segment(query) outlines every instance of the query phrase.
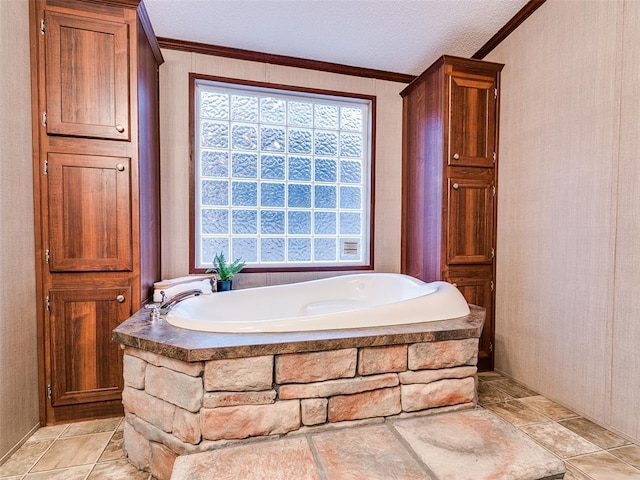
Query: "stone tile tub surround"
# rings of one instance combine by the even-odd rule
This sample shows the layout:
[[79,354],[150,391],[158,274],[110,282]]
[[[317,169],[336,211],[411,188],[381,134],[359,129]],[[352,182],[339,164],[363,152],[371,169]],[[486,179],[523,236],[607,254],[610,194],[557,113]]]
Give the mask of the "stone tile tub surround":
[[[183,454],[212,450],[231,444],[264,437],[333,426],[345,426],[377,418],[431,413],[451,409],[472,408],[476,402],[476,368],[479,336],[484,312],[473,307],[469,318],[408,326],[397,326],[390,330],[378,328],[344,332],[337,338],[322,332],[307,332],[314,337],[296,344],[266,343],[252,345],[253,356],[231,358],[239,352],[233,347],[218,349],[204,345],[199,353],[180,349],[175,345],[168,347],[167,353],[202,355],[203,350],[209,353],[210,359],[187,362],[155,352],[129,346],[124,350],[124,381],[123,401],[125,409],[124,445],[131,463],[162,480],[169,478],[175,457]],[[165,329],[182,330],[167,325],[157,326]],[[128,330],[128,343],[135,341]],[[430,328],[421,332],[418,325]]]

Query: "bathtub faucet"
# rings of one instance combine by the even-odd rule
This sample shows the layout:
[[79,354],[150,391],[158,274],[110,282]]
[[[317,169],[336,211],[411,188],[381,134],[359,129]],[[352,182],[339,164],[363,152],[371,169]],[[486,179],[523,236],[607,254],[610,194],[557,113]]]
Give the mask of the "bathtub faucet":
[[201,289],[191,289],[179,293],[168,299],[165,299],[164,293],[162,297],[163,301],[160,305],[154,304],[149,304],[144,307],[151,310],[152,319],[156,319],[160,316],[165,315],[177,304],[182,301],[193,296],[198,296],[204,293]]

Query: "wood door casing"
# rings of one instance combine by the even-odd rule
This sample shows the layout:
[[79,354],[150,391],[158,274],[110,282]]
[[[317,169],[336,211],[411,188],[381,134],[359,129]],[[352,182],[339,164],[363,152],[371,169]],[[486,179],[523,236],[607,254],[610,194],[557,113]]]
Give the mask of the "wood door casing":
[[118,400],[123,387],[122,368],[122,357],[119,345],[111,341],[111,331],[131,315],[131,300],[132,290],[130,286],[114,288],[53,289],[49,293],[50,305],[51,379],[52,407],[110,400]]
[[495,162],[496,106],[497,101],[495,77],[480,77],[476,75],[465,75],[457,72],[449,75],[449,125],[448,166],[493,167]]
[[461,176],[448,178],[448,192],[446,232],[446,264],[491,264],[494,256],[494,185],[493,178],[468,178]]
[[46,122],[47,134],[51,134],[120,140],[130,140],[129,75],[129,26],[124,23],[78,17],[55,12],[45,12],[46,90]]
[[48,158],[48,190],[50,259],[49,268],[51,272],[92,271],[128,271],[132,270],[131,195],[131,159],[122,157],[49,153]]

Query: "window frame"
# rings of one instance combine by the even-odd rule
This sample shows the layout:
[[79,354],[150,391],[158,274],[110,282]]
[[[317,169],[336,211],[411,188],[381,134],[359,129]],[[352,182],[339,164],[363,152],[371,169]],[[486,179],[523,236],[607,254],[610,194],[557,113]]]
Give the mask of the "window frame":
[[195,132],[197,124],[195,116],[197,110],[195,100],[195,94],[196,82],[201,80],[224,83],[242,86],[280,90],[284,92],[294,92],[307,93],[311,95],[323,95],[366,100],[370,102],[370,118],[368,172],[368,183],[369,199],[367,223],[369,227],[368,238],[369,260],[367,264],[359,265],[323,265],[315,263],[305,266],[270,266],[258,267],[248,266],[243,269],[243,273],[293,272],[356,271],[370,271],[374,269],[375,195],[375,162],[376,130],[376,96],[357,93],[311,88],[289,85],[277,84],[201,74],[191,72],[189,76],[189,142],[190,146],[189,167],[189,274],[200,274],[205,272],[207,268],[197,268],[195,264],[196,260],[196,220],[197,216],[196,207],[196,155]]

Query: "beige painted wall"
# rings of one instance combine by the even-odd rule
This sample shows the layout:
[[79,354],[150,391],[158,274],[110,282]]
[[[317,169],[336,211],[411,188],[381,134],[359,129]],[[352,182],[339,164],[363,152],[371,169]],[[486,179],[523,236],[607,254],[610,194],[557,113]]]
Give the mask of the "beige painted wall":
[[506,64],[502,77],[498,211],[496,322],[496,368],[560,403],[632,439],[640,440],[640,355],[640,327],[637,289],[640,285],[640,161],[640,68],[640,3],[636,1],[573,1],[549,0],[486,58]]
[[33,209],[32,192],[30,86],[28,0],[0,0],[0,63],[4,66],[0,78],[0,187],[0,297],[0,462],[38,423],[37,345],[35,295]]
[[[374,254],[376,271],[398,272],[400,268],[401,161],[402,103],[399,93],[406,85],[397,83],[314,71],[168,50],[163,50],[165,62],[160,69],[162,196],[162,274],[164,279],[188,274],[189,228],[189,169],[189,114],[188,109],[189,89],[188,76],[190,72],[256,81],[366,94],[377,96],[375,216],[375,241]],[[332,273],[307,273],[239,274],[237,281],[240,287],[274,284],[318,278]]]

